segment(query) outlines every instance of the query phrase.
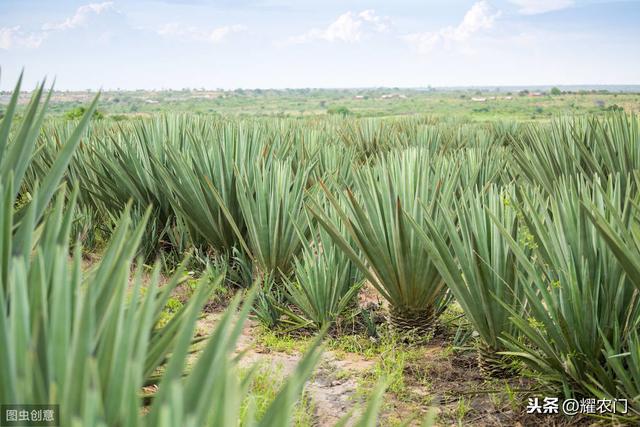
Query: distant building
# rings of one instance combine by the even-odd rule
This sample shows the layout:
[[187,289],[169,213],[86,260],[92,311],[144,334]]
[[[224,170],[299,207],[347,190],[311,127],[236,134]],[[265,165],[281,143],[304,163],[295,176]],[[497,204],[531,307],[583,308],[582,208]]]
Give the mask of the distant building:
[[395,98],[406,99],[407,97],[406,95],[402,94],[385,94],[381,96],[381,99],[391,99]]
[[472,96],[471,101],[476,102],[486,102],[487,98],[473,97]]

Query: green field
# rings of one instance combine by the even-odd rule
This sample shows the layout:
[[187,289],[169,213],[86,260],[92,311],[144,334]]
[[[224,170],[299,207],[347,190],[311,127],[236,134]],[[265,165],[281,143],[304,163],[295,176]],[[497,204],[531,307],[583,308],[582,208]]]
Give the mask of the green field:
[[[455,89],[351,89],[339,90],[317,89],[265,90],[237,90],[217,91],[203,90],[163,91],[107,91],[102,94],[99,110],[106,115],[118,119],[161,112],[167,113],[182,112],[248,117],[264,116],[291,117],[295,118],[328,114],[346,114],[356,117],[372,117],[423,114],[441,117],[452,115],[475,121],[500,120],[508,119],[527,120],[549,119],[560,114],[567,115],[598,114],[620,108],[628,112],[640,112],[640,89],[626,88],[624,92],[615,87],[588,88],[557,88],[560,94],[551,95],[552,88],[535,88]],[[51,113],[63,114],[90,102],[95,94],[90,92],[55,92],[52,98]],[[9,94],[0,95],[0,105],[8,103]],[[21,100],[26,103],[29,97],[25,93]]]

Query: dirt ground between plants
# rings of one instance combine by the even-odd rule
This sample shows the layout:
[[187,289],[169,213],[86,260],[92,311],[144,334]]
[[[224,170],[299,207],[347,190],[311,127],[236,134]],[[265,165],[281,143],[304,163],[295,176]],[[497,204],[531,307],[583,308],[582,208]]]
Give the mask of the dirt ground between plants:
[[[321,426],[331,426],[335,424],[352,410],[357,410],[356,406],[363,401],[356,396],[357,386],[357,378],[372,367],[374,362],[357,355],[350,355],[345,358],[338,358],[335,352],[325,350],[319,365],[306,387],[306,391],[309,395],[313,403],[314,417],[314,425]],[[274,367],[278,374],[289,376],[295,369],[303,354],[297,351],[293,353],[273,350],[258,343],[255,338],[258,333],[259,326],[254,320],[248,320],[239,339],[236,354],[242,354],[240,361],[240,367],[248,368],[257,364]],[[198,326],[199,330],[211,330],[220,316],[220,313],[212,313],[201,319]]]
[[[312,402],[313,426],[332,426],[352,411],[357,414],[368,394],[373,391],[376,377],[388,362],[402,364],[401,377],[396,378],[397,383],[384,395],[380,426],[406,425],[418,426],[431,408],[436,408],[438,415],[437,426],[572,426],[594,425],[594,420],[559,417],[545,417],[526,414],[525,408],[527,396],[536,394],[523,392],[535,386],[532,381],[519,378],[487,381],[477,369],[475,351],[453,352],[446,337],[438,336],[425,345],[397,348],[398,354],[409,355],[394,359],[384,354],[367,355],[338,349],[329,349],[325,351],[320,363],[305,389]],[[294,349],[279,351],[260,343],[261,326],[253,320],[247,320],[235,352],[242,355],[240,367],[249,367],[258,364],[277,367],[279,375],[285,376],[293,372],[302,355],[302,350]],[[218,310],[207,314],[199,321],[198,330],[202,333],[211,332],[221,314]]]

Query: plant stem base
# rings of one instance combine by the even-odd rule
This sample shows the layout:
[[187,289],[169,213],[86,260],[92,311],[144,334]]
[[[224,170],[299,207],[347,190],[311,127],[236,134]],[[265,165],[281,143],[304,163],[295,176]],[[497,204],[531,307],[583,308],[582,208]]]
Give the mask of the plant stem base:
[[478,365],[481,372],[485,377],[500,378],[507,378],[512,376],[517,373],[517,369],[512,364],[511,359],[503,355],[496,353],[498,351],[485,344],[480,344],[478,348]]
[[393,330],[401,340],[413,343],[426,343],[431,339],[435,331],[436,319],[433,310],[396,309],[392,307],[390,311],[390,322]]

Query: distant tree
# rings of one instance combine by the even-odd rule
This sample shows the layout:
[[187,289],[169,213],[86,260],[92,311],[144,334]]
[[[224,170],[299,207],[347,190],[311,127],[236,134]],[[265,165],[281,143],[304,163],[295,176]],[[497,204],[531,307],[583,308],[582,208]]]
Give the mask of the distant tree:
[[613,104],[609,106],[604,110],[609,111],[624,111],[624,108],[615,104]]
[[518,94],[520,96],[525,96],[529,95],[529,91],[526,89],[519,91]]
[[550,94],[555,96],[563,94],[559,88],[556,87],[552,87],[550,91]]
[[[68,111],[64,114],[65,119],[70,120],[77,120],[83,117],[86,111],[86,107],[80,106],[72,109]],[[93,119],[99,120],[104,118],[104,114],[98,110],[95,110],[92,116]]]
[[327,113],[329,114],[346,116],[352,113],[350,111],[347,107],[343,106],[333,106],[328,108]]

